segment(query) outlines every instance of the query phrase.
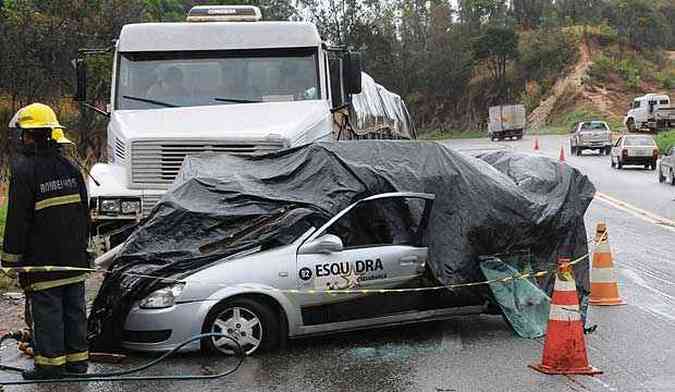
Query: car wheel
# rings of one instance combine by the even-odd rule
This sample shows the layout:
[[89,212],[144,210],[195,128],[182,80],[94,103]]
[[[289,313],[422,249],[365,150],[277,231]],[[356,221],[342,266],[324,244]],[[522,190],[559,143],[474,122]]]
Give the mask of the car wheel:
[[597,150],[599,155],[602,156],[604,153],[604,149],[601,149]]
[[659,183],[664,183],[666,180],[665,176],[663,174],[661,167],[659,167],[658,173],[658,177]]
[[582,152],[583,150],[577,147],[576,150],[575,148],[576,154],[577,156],[581,156],[582,154]]
[[671,169],[670,172],[670,181],[671,185],[675,185],[675,173],[673,169]]
[[613,168],[615,168],[615,163],[612,156],[610,156],[610,166]]
[[617,168],[618,169],[622,169],[623,167],[623,165],[620,159],[617,159],[617,164],[616,162]]
[[650,165],[650,170],[655,170],[657,166],[657,162],[656,161],[652,161]]
[[[251,355],[257,352],[271,351],[279,346],[280,340],[280,332],[279,317],[275,317],[275,312],[268,306],[255,300],[246,298],[242,298],[220,303],[211,309],[203,327],[203,333],[222,333],[237,341],[246,355]],[[202,350],[209,352],[217,352],[228,355],[235,354],[234,345],[231,340],[223,337],[209,337],[202,342]]]
[[606,155],[610,155],[611,151],[611,147],[606,147],[605,149],[605,153]]
[[574,146],[570,146],[570,155],[574,155],[576,154],[576,150]]

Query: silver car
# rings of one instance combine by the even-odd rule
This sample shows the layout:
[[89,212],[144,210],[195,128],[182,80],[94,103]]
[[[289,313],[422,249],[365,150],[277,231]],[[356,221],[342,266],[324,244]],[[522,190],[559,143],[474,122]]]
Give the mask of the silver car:
[[624,165],[639,165],[652,170],[656,169],[657,162],[659,151],[656,143],[652,137],[648,135],[636,135],[630,134],[621,136],[617,141],[612,148],[610,158],[610,163],[612,168],[622,169]]
[[[123,344],[128,349],[146,351],[167,351],[192,336],[206,332],[219,332],[236,339],[248,354],[275,348],[283,339],[444,318],[454,314],[480,311],[484,308],[479,304],[463,304],[462,308],[451,308],[453,294],[445,289],[402,294],[354,292],[350,294],[330,292],[341,289],[384,289],[414,287],[436,284],[424,277],[429,249],[422,242],[422,235],[429,221],[434,195],[418,193],[388,193],[365,198],[343,210],[318,229],[312,228],[289,245],[267,250],[235,255],[182,278],[181,282],[153,293],[134,305],[126,320]],[[213,338],[203,342],[196,342],[185,349],[201,349],[232,353],[232,343],[225,338]],[[388,211],[380,215],[376,211]]]
[[597,150],[601,156],[603,154],[609,154],[612,146],[611,137],[611,132],[608,124],[603,121],[586,121],[578,123],[571,131],[570,142],[570,154],[581,156],[584,150]]

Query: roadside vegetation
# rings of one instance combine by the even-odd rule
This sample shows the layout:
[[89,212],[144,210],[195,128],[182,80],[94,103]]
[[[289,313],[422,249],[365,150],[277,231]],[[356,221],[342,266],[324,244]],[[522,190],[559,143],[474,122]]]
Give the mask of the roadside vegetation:
[[671,147],[675,146],[675,130],[672,131],[658,134],[655,138],[660,151],[662,154],[668,151]]
[[[0,250],[2,250],[2,240],[4,237],[5,222],[6,218],[7,207],[5,203],[0,205]],[[15,280],[4,274],[0,272],[0,291],[4,291],[4,290],[16,288]]]

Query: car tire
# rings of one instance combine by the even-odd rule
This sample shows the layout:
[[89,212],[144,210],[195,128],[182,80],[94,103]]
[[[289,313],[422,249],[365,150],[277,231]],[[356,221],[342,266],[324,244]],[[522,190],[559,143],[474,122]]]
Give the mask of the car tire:
[[659,183],[664,183],[666,181],[666,177],[663,174],[661,167],[659,167],[658,173],[658,177]]
[[575,148],[576,154],[577,156],[581,156],[583,151],[583,150],[577,147],[576,150]]
[[[210,310],[202,329],[203,333],[217,332],[232,336],[240,343],[246,355],[253,355],[254,353],[271,351],[279,347],[281,340],[279,318],[269,306],[256,300],[248,298],[240,298],[229,301],[220,302]],[[202,340],[202,351],[209,353],[219,353],[227,355],[235,355],[232,343],[226,338],[210,337]]]
[[623,165],[620,159],[617,159],[617,161],[616,165],[617,169],[621,170],[623,167]]
[[575,155],[576,153],[576,148],[574,146],[570,146],[570,155]]
[[610,156],[610,164],[611,168],[615,168],[616,167],[615,164],[614,160],[612,156]]
[[605,149],[605,153],[606,155],[610,155],[611,153],[611,147],[606,147]]
[[602,156],[604,153],[604,149],[598,149],[598,155]]
[[672,168],[670,171],[670,184],[674,186],[675,186],[675,172]]

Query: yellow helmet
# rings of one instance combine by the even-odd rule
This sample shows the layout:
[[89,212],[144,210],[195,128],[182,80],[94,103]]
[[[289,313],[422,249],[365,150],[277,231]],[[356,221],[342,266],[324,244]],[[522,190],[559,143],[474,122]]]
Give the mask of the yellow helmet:
[[40,128],[63,129],[64,127],[59,123],[55,113],[49,106],[39,103],[34,103],[20,109],[10,121],[9,126],[11,128],[33,129]]
[[63,130],[58,128],[54,128],[56,129],[53,129],[51,135],[51,139],[55,141],[60,144],[74,144],[73,142],[66,137]]

